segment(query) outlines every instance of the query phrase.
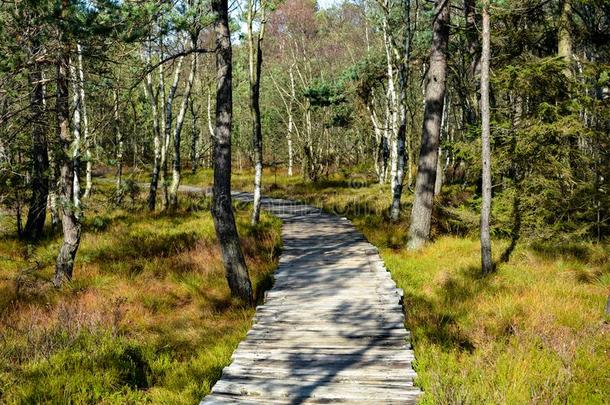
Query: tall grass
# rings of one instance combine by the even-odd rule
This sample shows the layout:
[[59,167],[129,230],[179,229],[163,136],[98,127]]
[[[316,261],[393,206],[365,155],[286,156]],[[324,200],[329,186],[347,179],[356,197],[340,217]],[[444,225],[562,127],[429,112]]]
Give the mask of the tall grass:
[[[425,392],[422,402],[426,404],[474,404],[491,403],[506,404],[545,403],[600,404],[610,402],[610,319],[604,319],[604,307],[610,287],[610,246],[576,241],[562,245],[523,240],[508,263],[501,264],[495,274],[485,277],[480,274],[480,246],[477,238],[478,213],[469,206],[469,191],[449,186],[436,202],[433,221],[434,241],[419,252],[408,252],[405,248],[412,195],[407,190],[403,198],[402,220],[392,224],[387,217],[390,200],[388,186],[381,186],[362,176],[348,175],[313,184],[293,179],[282,179],[274,185],[267,175],[266,193],[302,200],[351,219],[370,241],[380,248],[381,254],[394,279],[403,290],[406,327],[410,329],[417,360],[418,384]],[[509,243],[496,237],[494,241],[494,258],[498,258]]]
[[[90,201],[72,283],[58,291],[50,284],[55,256],[60,242],[59,235],[50,235],[38,245],[27,245],[5,233],[0,243],[0,403],[139,403],[143,402],[181,404],[196,403],[208,392],[230,360],[230,355],[249,328],[253,310],[231,299],[226,283],[207,199],[195,196],[183,198],[182,208],[172,214],[106,208],[109,195],[97,193],[97,200]],[[261,224],[254,229],[248,223],[248,211],[239,208],[236,215],[251,276],[259,296],[269,285],[281,242],[279,220],[263,214]]]

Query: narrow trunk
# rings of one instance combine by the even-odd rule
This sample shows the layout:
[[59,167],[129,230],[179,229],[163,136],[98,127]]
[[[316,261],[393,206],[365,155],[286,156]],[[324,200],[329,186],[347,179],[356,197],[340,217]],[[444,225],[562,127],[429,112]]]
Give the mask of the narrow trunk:
[[252,122],[253,138],[254,164],[255,171],[254,182],[253,212],[251,218],[251,224],[254,225],[258,224],[260,218],[261,200],[261,191],[263,160],[263,145],[261,119],[260,104],[260,86],[261,72],[263,60],[262,51],[262,42],[264,37],[265,23],[265,9],[263,4],[259,2],[259,6],[262,11],[260,29],[255,38],[253,31],[255,0],[249,0],[248,19],[249,56],[250,100],[250,110]]
[[449,104],[447,95],[446,94],[443,108],[443,112],[441,122],[441,133],[439,141],[436,175],[434,190],[434,196],[440,195],[444,181],[444,168],[442,160],[443,158],[443,150],[441,145],[441,141],[447,137],[448,115]]
[[209,135],[210,146],[209,150],[208,159],[208,166],[210,169],[213,165],[213,146],[215,133],[214,130],[214,124],[212,118],[212,97],[211,99],[212,90],[211,85],[208,89],[207,104],[207,120]]
[[489,0],[484,0],[483,7],[482,52],[481,59],[481,107],[482,129],[482,194],[481,217],[481,254],[482,272],[486,274],[493,271],[490,230],[491,194],[491,160],[490,137],[490,115],[489,92],[490,38]]
[[405,51],[404,60],[400,63],[399,70],[400,97],[401,117],[401,124],[398,131],[397,138],[397,167],[392,198],[392,203],[390,213],[391,220],[398,221],[400,214],[400,203],[403,187],[405,164],[406,131],[407,119],[407,88],[409,73],[411,33],[410,24],[410,0],[407,0],[405,6],[405,30],[404,39]]
[[296,96],[296,89],[293,70],[293,65],[291,65],[289,71],[290,80],[291,84],[291,96],[289,104],[288,102],[287,112],[289,117],[287,138],[288,154],[288,176],[293,176],[293,139],[292,134],[293,136],[294,121],[292,109],[294,100]]
[[467,100],[463,103],[464,107],[464,114],[465,122],[472,125],[477,121],[478,111],[476,78],[480,73],[480,63],[479,50],[480,44],[478,36],[476,16],[476,0],[464,0],[464,11],[466,26],[466,44],[470,62],[467,73],[468,77],[467,84]]
[[389,32],[388,27],[387,15],[385,15],[383,22],[383,31],[384,45],[386,53],[387,97],[386,101],[387,105],[386,128],[388,135],[388,141],[390,148],[390,174],[391,194],[394,195],[396,184],[396,175],[398,163],[398,99],[395,87],[395,80],[393,50],[393,39]]
[[213,200],[211,209],[217,237],[221,247],[226,276],[232,296],[239,298],[248,303],[253,304],[252,287],[242,250],[236,226],[232,208],[231,187],[231,144],[232,110],[232,51],[230,39],[228,8],[227,0],[212,0],[212,8],[216,15],[215,27],[216,37],[217,92],[216,97],[216,125],[214,141],[214,173]]
[[[169,193],[169,205],[171,209],[176,209],[178,204],[177,195],[181,177],[181,155],[180,151],[181,141],[181,133],[189,101],[190,95],[194,80],[197,64],[196,53],[193,53],[189,74],[179,112],[174,129],[173,137],[174,151],[174,157],[172,171],[172,181]],[[196,37],[192,41],[192,48],[194,49],[196,45]]]
[[[69,119],[68,69],[69,63],[65,43],[59,54],[57,65],[57,87],[56,108],[59,148],[57,155],[57,163],[59,167],[59,202],[62,218],[63,241],[57,258],[54,278],[53,282],[56,287],[60,287],[64,281],[71,280],[73,271],[74,262],[80,241],[81,229],[80,216],[73,200],[75,191],[73,187],[74,173],[74,158],[71,154],[74,140],[71,134]],[[64,14],[67,7],[67,0],[62,2],[62,14]]]
[[[152,72],[149,72],[146,76],[145,91],[149,100],[152,112],[153,126],[154,159],[148,198],[147,201],[148,208],[151,212],[155,210],[156,202],[156,197],[160,170],[161,154],[161,143],[158,112],[157,105],[158,105],[158,101],[153,89]],[[150,49],[147,55],[147,65],[150,66]]]
[[415,199],[413,204],[409,234],[408,249],[415,250],[420,248],[429,240],[432,212],[438,150],[445,90],[447,48],[449,36],[449,8],[447,0],[436,0],[435,17],[433,25],[433,36],[428,74],[426,78],[425,103],[422,137],[416,182]]
[[30,104],[32,131],[31,135],[32,143],[31,156],[33,164],[32,165],[31,187],[32,193],[29,205],[27,220],[24,231],[24,237],[30,240],[36,240],[40,238],[42,234],[45,222],[47,201],[49,190],[49,168],[48,149],[45,122],[44,89],[40,64],[34,63],[33,69],[29,76],[29,81],[33,89],[31,96]]
[[559,23],[558,36],[558,56],[562,57],[567,65],[563,73],[568,77],[572,77],[571,64],[573,57],[573,51],[572,36],[570,31],[570,27],[572,11],[570,0],[564,0],[562,6],[562,11]]
[[73,126],[73,140],[72,144],[73,162],[73,203],[76,209],[80,209],[80,186],[81,150],[82,117],[82,107],[80,93],[80,87],[76,69],[70,60],[70,72],[73,89],[73,101],[74,105]]
[[123,141],[122,134],[120,130],[119,115],[119,104],[118,93],[116,89],[114,91],[114,121],[116,137],[116,162],[117,166],[116,179],[116,203],[120,205],[122,202],[123,195],[122,184],[123,160]]
[[191,118],[192,118],[191,125],[191,149],[190,153],[191,165],[191,170],[192,174],[195,174],[197,170],[199,155],[198,151],[199,147],[199,131],[197,125],[197,118],[198,114],[194,106],[194,102],[191,98],[190,106]]
[[[178,60],[178,64],[174,72],[173,84],[171,85],[164,109],[165,113],[164,116],[165,120],[164,129],[164,138],[161,156],[162,176],[161,180],[164,193],[164,209],[167,209],[170,205],[170,192],[168,188],[168,168],[167,157],[169,146],[171,139],[173,120],[173,103],[179,82],[184,57],[180,57]],[[178,149],[180,143],[178,141]]]
[[85,190],[83,195],[84,199],[90,196],[92,188],[92,163],[90,148],[90,138],[88,120],[88,115],[86,105],[84,85],[84,74],[82,54],[82,48],[80,44],[77,44],[77,62],[78,84],[78,94],[81,111],[81,135],[82,141],[85,151],[85,159],[86,163],[85,176]]

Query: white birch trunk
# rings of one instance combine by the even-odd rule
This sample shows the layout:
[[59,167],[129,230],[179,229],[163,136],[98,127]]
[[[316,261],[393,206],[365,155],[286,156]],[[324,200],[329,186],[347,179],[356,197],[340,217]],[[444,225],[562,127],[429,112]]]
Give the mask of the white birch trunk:
[[178,57],[177,65],[174,71],[174,76],[164,107],[164,120],[165,122],[163,127],[164,133],[164,137],[161,157],[162,175],[162,185],[164,193],[164,209],[169,208],[170,200],[167,175],[168,175],[167,154],[169,149],[169,145],[171,141],[173,118],[173,104],[181,73],[184,57]]
[[[189,75],[187,81],[186,86],[178,115],[174,129],[173,135],[174,139],[174,160],[172,170],[172,181],[169,193],[170,207],[174,210],[177,206],[177,194],[181,177],[181,159],[180,155],[181,133],[186,113],[197,66],[197,60],[196,53],[193,53],[192,58]],[[195,40],[192,43],[192,48],[196,47]]]
[[92,188],[92,163],[90,147],[90,137],[88,121],[88,115],[86,105],[86,100],[84,86],[85,83],[84,78],[84,74],[82,54],[82,48],[80,44],[77,44],[78,66],[77,64],[78,76],[78,85],[81,113],[81,128],[82,142],[85,152],[86,170],[85,189],[83,197],[87,198],[90,196]]
[[70,63],[70,74],[73,90],[73,98],[74,110],[72,123],[73,127],[73,138],[71,146],[73,163],[73,173],[72,177],[73,183],[73,202],[76,214],[78,212],[81,204],[80,199],[80,185],[79,176],[80,162],[81,132],[82,124],[81,115],[82,109],[77,71],[71,60]]

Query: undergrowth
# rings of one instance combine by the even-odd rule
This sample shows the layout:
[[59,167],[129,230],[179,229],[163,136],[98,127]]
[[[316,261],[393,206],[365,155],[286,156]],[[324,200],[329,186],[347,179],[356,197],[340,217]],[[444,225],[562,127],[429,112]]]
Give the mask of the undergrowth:
[[[0,244],[0,403],[143,403],[192,404],[201,400],[220,376],[222,368],[229,363],[231,354],[250,326],[253,310],[231,299],[228,289],[209,211],[209,200],[198,196],[183,196],[180,210],[174,213],[149,213],[129,201],[123,209],[108,208],[112,195],[99,184],[92,200],[87,201],[83,235],[75,266],[73,282],[58,291],[50,283],[55,258],[60,242],[60,234],[48,232],[47,237],[37,245],[29,245],[11,236],[12,229],[4,230]],[[280,246],[280,221],[263,213],[260,226],[250,227],[247,209],[237,209],[236,216],[251,277],[259,298],[270,283]]]
[[[595,244],[576,240],[561,243],[522,238],[508,262],[499,264],[496,273],[486,277],[480,275],[477,202],[472,197],[474,191],[455,186],[444,187],[443,193],[435,202],[433,222],[433,242],[418,252],[407,252],[406,247],[412,192],[405,191],[400,222],[391,223],[387,215],[390,204],[389,187],[375,184],[371,179],[357,175],[338,176],[318,183],[304,183],[301,179],[280,177],[274,182],[273,176],[266,174],[265,193],[304,201],[351,219],[372,243],[379,247],[382,256],[397,285],[404,290],[404,307],[407,328],[412,331],[418,377],[416,382],[424,391],[423,404],[470,404],[493,403],[504,404],[547,403],[602,404],[610,399],[610,319],[604,319],[604,309],[610,286],[610,247],[604,243]],[[494,232],[494,257],[497,261],[510,243],[502,237],[508,234],[496,216]]]

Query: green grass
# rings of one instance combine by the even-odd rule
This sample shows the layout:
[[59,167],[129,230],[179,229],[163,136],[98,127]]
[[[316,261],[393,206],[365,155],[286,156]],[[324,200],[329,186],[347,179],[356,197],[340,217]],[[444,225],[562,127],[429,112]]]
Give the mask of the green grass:
[[[0,402],[13,403],[49,402],[160,403],[194,403],[207,393],[249,327],[253,311],[232,301],[228,294],[206,200],[183,199],[183,208],[174,215],[148,214],[130,210],[107,210],[101,203],[91,204],[73,283],[59,292],[48,285],[59,240],[52,236],[35,248],[8,237],[0,242]],[[499,266],[497,273],[483,278],[479,271],[479,245],[476,235],[477,214],[469,198],[472,191],[448,186],[436,204],[433,222],[434,241],[417,254],[405,250],[411,194],[406,192],[401,222],[391,224],[386,215],[390,202],[388,186],[378,185],[364,175],[340,175],[314,184],[266,171],[264,179],[264,194],[303,200],[349,218],[379,249],[396,283],[405,291],[404,306],[407,327],[412,331],[419,385],[424,391],[423,404],[488,403],[607,403],[610,396],[610,323],[602,314],[610,283],[609,245],[576,242],[559,245],[522,240],[509,262]],[[248,212],[239,210],[237,216],[248,263],[259,294],[269,286],[279,244],[279,221],[264,215],[261,227],[248,226]],[[186,177],[185,183],[209,187],[213,177],[208,169]],[[252,175],[245,171],[234,175],[234,189],[250,190]],[[508,242],[494,237],[494,255],[497,259]]]
[[[108,208],[109,193],[102,184],[93,201],[87,202],[87,215],[72,282],[60,291],[51,286],[53,266],[60,240],[59,235],[50,235],[36,246],[27,245],[11,236],[9,228],[0,241],[0,403],[149,403],[186,404],[197,403],[210,389],[228,363],[232,352],[249,328],[254,310],[230,298],[206,198],[183,196],[180,210],[172,214],[148,213],[143,210]],[[240,208],[237,212],[238,225],[251,276],[259,297],[269,287],[280,245],[280,221],[265,214],[255,229],[248,224],[249,212]]]
[[[495,274],[483,278],[480,273],[479,243],[477,237],[478,215],[469,199],[472,191],[453,186],[445,187],[443,195],[436,201],[433,222],[434,241],[419,252],[408,252],[405,248],[412,195],[408,190],[403,198],[402,220],[392,224],[387,217],[390,200],[388,186],[382,186],[361,175],[339,175],[318,183],[303,183],[300,178],[279,176],[275,182],[272,173],[266,173],[264,190],[266,194],[302,200],[351,219],[372,243],[379,247],[381,254],[395,281],[405,291],[404,306],[407,327],[412,331],[418,377],[417,383],[424,391],[423,404],[490,403],[514,404],[529,403],[554,403],[593,404],[607,403],[610,396],[610,325],[603,313],[610,286],[609,245],[578,242],[559,245],[522,240],[508,263],[501,264]],[[493,254],[497,260],[509,242],[495,237]],[[234,186],[249,189],[248,174],[236,175]],[[209,174],[203,173],[197,180],[209,184]]]

